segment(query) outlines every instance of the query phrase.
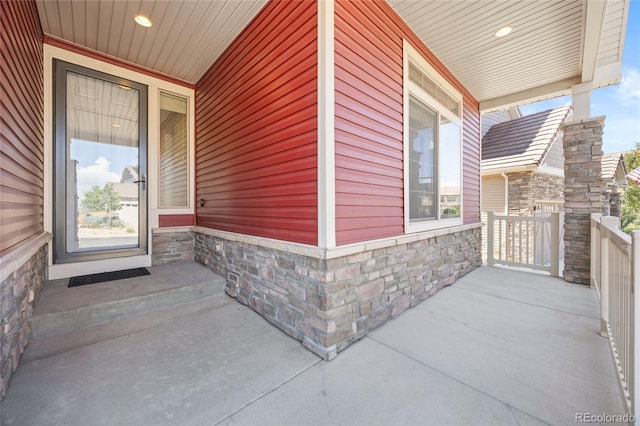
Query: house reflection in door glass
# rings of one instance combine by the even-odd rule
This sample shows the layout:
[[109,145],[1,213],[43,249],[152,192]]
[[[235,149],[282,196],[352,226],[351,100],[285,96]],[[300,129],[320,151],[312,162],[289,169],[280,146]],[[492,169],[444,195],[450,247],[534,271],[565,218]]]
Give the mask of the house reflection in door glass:
[[138,91],[116,84],[68,71],[67,76],[67,183],[67,252],[138,246],[138,236],[139,186],[134,181],[138,180],[139,127],[138,116]]

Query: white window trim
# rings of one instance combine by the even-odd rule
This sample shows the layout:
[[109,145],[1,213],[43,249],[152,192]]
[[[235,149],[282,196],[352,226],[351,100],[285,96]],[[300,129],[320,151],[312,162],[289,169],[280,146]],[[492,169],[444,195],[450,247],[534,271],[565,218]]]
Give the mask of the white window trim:
[[[158,129],[158,139],[156,169],[156,175],[158,180],[156,197],[157,201],[157,207],[160,214],[194,214],[194,208],[195,178],[195,140],[194,136],[195,132],[194,107],[194,95],[189,96],[175,91],[159,88],[157,93],[158,99],[157,117]],[[188,177],[187,200],[187,206],[160,206],[160,200],[160,139],[160,97],[162,93],[186,99],[187,103],[187,171]]]
[[[403,40],[403,132],[404,136],[403,147],[404,171],[404,222],[405,234],[428,231],[430,230],[462,225],[463,221],[464,206],[462,194],[464,185],[462,164],[464,156],[463,147],[463,121],[462,117],[463,101],[462,94],[443,78],[437,70],[427,63],[423,56],[405,40]],[[409,196],[409,148],[410,144],[409,135],[409,112],[410,96],[414,96],[428,105],[450,121],[459,124],[461,132],[460,149],[461,192],[460,217],[447,219],[435,219],[416,223],[412,223],[410,219]],[[455,115],[414,83],[409,80],[409,62],[415,65],[435,82],[448,92],[447,93],[459,102],[460,116]],[[438,191],[435,199],[437,203],[437,214],[440,215],[440,169],[438,166]],[[438,150],[436,161],[440,162],[440,151]]]

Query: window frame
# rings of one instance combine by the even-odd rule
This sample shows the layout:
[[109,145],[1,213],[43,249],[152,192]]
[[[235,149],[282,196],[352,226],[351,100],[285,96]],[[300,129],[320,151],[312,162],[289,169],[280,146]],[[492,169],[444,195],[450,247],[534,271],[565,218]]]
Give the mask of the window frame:
[[[464,178],[462,165],[464,156],[463,147],[463,98],[462,94],[443,78],[437,70],[430,65],[418,51],[405,40],[403,40],[403,130],[404,138],[403,142],[404,176],[404,222],[405,234],[425,231],[453,226],[462,225],[464,212],[463,197]],[[411,145],[410,136],[410,116],[409,111],[411,96],[437,112],[437,130],[438,137],[436,141],[436,194],[434,198],[437,203],[437,217],[434,219],[412,222],[410,216],[409,154]],[[459,126],[460,130],[459,148],[460,152],[460,217],[441,219],[441,206],[442,184],[440,133],[442,116]],[[451,111],[409,79],[409,66],[410,62],[432,80],[451,97],[458,102],[459,108],[458,115]]]
[[[190,123],[192,118],[191,109],[191,97],[187,95],[177,93],[162,89],[158,90],[158,139],[157,174],[158,178],[157,193],[157,207],[164,215],[169,210],[181,211],[183,210],[192,209],[192,194],[194,190],[193,186],[192,177],[193,150],[192,147],[193,144],[191,127]],[[163,95],[171,96],[177,98],[181,98],[185,100],[186,108],[186,156],[186,168],[187,185],[186,192],[186,206],[179,206],[163,205],[161,202],[162,199],[161,194],[161,178],[162,180],[161,167],[162,156],[161,147],[161,120],[160,115],[162,110],[161,103],[161,99]]]
[[[194,214],[195,172],[194,168],[195,160],[195,140],[194,136],[195,132],[194,125],[194,94],[189,94],[172,90],[165,88],[159,88],[156,93],[157,101],[157,108],[155,112],[157,116],[157,136],[158,140],[156,150],[155,171],[157,182],[155,198],[155,202],[157,211],[160,215],[177,214]],[[160,183],[161,175],[160,171],[161,163],[160,143],[161,109],[160,99],[162,94],[186,99],[187,105],[187,126],[186,130],[187,134],[187,176],[188,180],[187,195],[187,206],[162,206],[160,201],[161,197],[160,195],[161,187]]]

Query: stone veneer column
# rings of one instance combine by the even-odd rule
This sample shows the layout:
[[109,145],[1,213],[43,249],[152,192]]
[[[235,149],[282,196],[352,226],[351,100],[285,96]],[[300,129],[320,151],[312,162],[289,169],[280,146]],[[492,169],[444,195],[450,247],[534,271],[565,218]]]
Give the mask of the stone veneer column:
[[603,191],[603,185],[601,177],[602,138],[605,116],[592,118],[563,124],[562,128],[563,132],[565,182],[564,197],[565,201],[564,240],[565,244],[564,275],[565,281],[589,285],[590,275],[590,213],[600,213],[602,207]]
[[622,203],[621,194],[618,189],[618,185],[613,185],[611,189],[610,198],[609,196],[610,202],[610,216],[621,217],[621,207]]

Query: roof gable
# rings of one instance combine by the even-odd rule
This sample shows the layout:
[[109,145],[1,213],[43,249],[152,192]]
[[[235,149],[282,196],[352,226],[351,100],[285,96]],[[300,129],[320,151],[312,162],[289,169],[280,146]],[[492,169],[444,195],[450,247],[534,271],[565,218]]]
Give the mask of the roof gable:
[[558,108],[529,115],[492,126],[486,134],[482,142],[482,170],[495,169],[504,169],[509,167],[528,166],[538,166],[553,142],[559,134],[561,124],[565,121],[571,110],[571,106],[565,106]]
[[611,153],[609,154],[604,154],[601,161],[601,166],[602,180],[608,183],[615,183],[621,185],[626,185],[626,170],[622,153]]

